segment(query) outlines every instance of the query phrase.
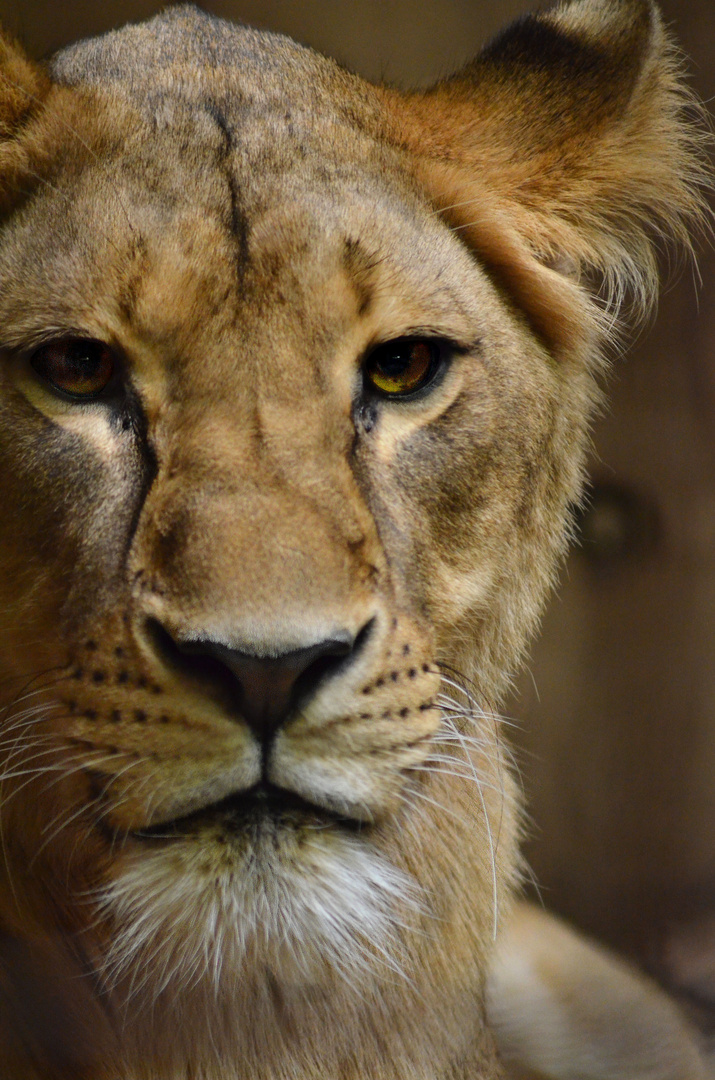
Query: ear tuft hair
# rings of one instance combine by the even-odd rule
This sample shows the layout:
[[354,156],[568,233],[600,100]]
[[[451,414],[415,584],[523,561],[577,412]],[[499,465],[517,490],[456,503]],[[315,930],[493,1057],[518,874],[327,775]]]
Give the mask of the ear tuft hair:
[[0,31],[0,142],[13,137],[40,107],[46,96],[50,85],[49,78],[41,67],[29,60],[20,47],[4,32]]
[[6,210],[25,193],[28,178],[33,172],[29,159],[27,132],[36,116],[43,110],[51,85],[50,79],[42,67],[29,60],[21,48],[0,29],[0,210]]

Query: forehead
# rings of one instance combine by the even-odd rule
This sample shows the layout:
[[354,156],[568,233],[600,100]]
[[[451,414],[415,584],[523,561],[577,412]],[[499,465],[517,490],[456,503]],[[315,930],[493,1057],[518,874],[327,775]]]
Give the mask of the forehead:
[[372,169],[365,159],[337,160],[332,146],[302,168],[265,126],[262,133],[266,151],[263,156],[256,137],[254,157],[241,144],[235,151],[217,152],[215,130],[202,114],[189,119],[182,108],[182,123],[191,126],[191,153],[183,153],[176,126],[135,132],[113,155],[87,160],[80,174],[53,176],[52,186],[39,185],[33,197],[5,227],[0,238],[0,311],[7,326],[35,314],[50,324],[80,324],[89,303],[108,312],[115,303],[119,315],[142,294],[147,315],[158,325],[168,314],[161,295],[181,298],[182,323],[195,314],[194,306],[233,318],[284,318],[289,305],[297,318],[303,308],[316,311],[330,301],[330,283],[345,282],[361,309],[378,297],[399,296],[421,307],[430,304],[458,311],[468,300],[465,277],[473,282],[476,269],[470,255],[394,170]]
[[369,87],[327,60],[279,36],[260,34],[182,7],[145,24],[73,47],[53,61],[55,78],[81,90],[99,117],[100,140],[93,140],[91,114],[86,131],[66,131],[67,144],[51,185],[42,186],[0,240],[0,270],[6,285],[0,296],[0,315],[20,338],[45,331],[42,322],[103,337],[131,325],[140,336],[194,352],[199,337],[243,334],[303,341],[335,331],[378,298],[387,308],[399,298],[405,326],[469,311],[476,269],[472,259],[430,209],[402,166],[399,151],[382,139],[379,107]]

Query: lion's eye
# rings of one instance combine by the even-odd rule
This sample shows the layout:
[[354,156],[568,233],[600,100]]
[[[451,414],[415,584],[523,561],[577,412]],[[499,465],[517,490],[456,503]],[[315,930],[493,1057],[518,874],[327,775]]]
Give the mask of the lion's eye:
[[115,364],[114,356],[110,348],[102,342],[93,339],[67,338],[51,342],[38,348],[31,357],[30,363],[35,372],[55,389],[66,395],[79,401],[86,401],[95,398],[106,388],[113,376]]
[[384,395],[391,396],[407,396],[427,386],[435,377],[441,366],[441,349],[438,342],[430,339],[412,338],[401,338],[389,342],[374,349],[368,357],[364,367],[365,377],[370,385]]

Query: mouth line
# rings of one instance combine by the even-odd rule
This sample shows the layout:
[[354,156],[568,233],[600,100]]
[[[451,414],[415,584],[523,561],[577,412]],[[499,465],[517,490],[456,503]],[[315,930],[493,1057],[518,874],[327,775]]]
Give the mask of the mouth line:
[[132,831],[132,836],[141,840],[156,840],[179,839],[193,833],[202,825],[222,824],[229,830],[238,832],[269,821],[276,825],[312,825],[319,828],[336,827],[354,832],[364,832],[367,827],[366,822],[337,812],[319,804],[311,802],[299,795],[266,782],[260,782],[249,790],[233,794],[185,815]]

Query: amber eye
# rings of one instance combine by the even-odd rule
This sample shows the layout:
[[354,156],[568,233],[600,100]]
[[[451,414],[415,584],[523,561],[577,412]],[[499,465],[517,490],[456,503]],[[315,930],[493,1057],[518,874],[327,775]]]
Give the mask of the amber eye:
[[425,387],[433,380],[440,368],[441,348],[437,341],[421,338],[401,338],[389,342],[374,349],[368,357],[364,367],[365,377],[372,386],[383,394],[390,396],[407,396]]
[[45,344],[37,349],[30,359],[30,363],[35,372],[55,389],[79,401],[90,400],[96,397],[106,388],[113,376],[115,363],[111,349],[104,343],[93,339],[75,338],[65,338]]

